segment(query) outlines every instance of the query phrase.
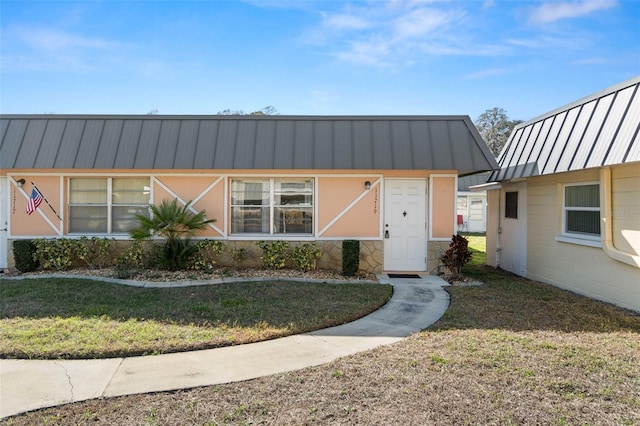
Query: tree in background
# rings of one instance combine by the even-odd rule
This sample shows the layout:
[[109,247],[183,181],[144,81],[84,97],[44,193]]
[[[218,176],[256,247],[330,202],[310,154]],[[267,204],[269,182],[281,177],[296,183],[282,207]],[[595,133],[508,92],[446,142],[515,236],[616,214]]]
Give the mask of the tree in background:
[[506,143],[515,126],[523,122],[520,120],[509,120],[505,110],[501,108],[494,107],[493,109],[489,109],[482,113],[475,122],[475,126],[487,144],[491,152],[497,157]]
[[241,110],[234,110],[228,109],[218,112],[217,115],[278,115],[277,109],[272,106],[267,106],[259,110],[255,111],[248,114]]

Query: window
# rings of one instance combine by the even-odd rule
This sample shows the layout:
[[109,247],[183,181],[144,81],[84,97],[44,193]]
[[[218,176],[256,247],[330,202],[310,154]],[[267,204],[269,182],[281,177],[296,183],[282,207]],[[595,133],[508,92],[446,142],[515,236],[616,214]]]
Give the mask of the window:
[[465,196],[458,196],[457,199],[457,214],[460,215],[467,215],[467,197]]
[[564,216],[564,234],[578,234],[579,236],[596,237],[600,237],[600,203],[599,184],[595,183],[594,184],[566,185],[564,189],[564,204],[563,208]]
[[471,199],[471,202],[469,218],[470,221],[484,221],[484,201],[481,199]]
[[69,233],[105,234],[125,234],[137,224],[136,214],[149,215],[150,188],[149,178],[69,178]]
[[505,201],[505,218],[511,218],[518,219],[518,192],[506,192]]
[[313,234],[313,179],[234,179],[231,184],[231,234],[237,234]]

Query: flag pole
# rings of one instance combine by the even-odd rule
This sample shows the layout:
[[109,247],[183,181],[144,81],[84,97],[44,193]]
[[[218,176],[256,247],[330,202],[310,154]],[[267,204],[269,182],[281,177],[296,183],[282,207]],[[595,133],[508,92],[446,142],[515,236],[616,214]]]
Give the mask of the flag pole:
[[46,203],[48,205],[59,220],[62,221],[62,219],[44,196],[43,194],[31,180],[32,187],[36,189],[37,192],[41,195],[43,199]]

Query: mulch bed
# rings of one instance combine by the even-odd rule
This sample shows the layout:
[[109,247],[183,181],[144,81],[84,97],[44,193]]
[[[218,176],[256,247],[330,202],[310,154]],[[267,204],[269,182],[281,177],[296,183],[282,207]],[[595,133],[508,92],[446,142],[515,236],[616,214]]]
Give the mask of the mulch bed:
[[[132,280],[160,282],[193,281],[211,280],[225,278],[260,278],[271,277],[280,279],[285,278],[302,278],[322,280],[378,281],[375,274],[359,271],[352,277],[346,277],[337,271],[320,269],[309,271],[304,271],[292,269],[284,269],[274,270],[255,268],[217,268],[212,270],[202,271],[191,270],[169,271],[156,269],[134,270],[130,271],[127,279]],[[98,269],[77,268],[64,271],[42,270],[26,273],[14,272],[6,273],[0,276],[13,277],[19,276],[24,277],[37,277],[43,275],[57,274],[75,276],[87,276],[115,278],[122,278],[115,267]]]

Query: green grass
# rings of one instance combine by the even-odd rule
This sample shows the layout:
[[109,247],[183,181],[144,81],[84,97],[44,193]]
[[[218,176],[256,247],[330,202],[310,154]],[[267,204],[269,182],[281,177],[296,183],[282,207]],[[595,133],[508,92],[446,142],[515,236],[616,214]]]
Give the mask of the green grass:
[[92,358],[164,353],[249,343],[308,331],[344,323],[365,315],[381,306],[391,297],[391,286],[364,284],[326,284],[283,282],[258,282],[161,289],[128,287],[96,281],[76,279],[29,279],[20,281],[0,280],[0,358]]
[[470,264],[473,265],[486,265],[486,238],[485,234],[468,233],[464,233],[460,235],[462,235],[469,240],[469,247],[473,254]]
[[[427,329],[397,343],[339,359],[324,365],[243,382],[170,392],[91,400],[29,413],[8,419],[7,425],[57,424],[61,425],[94,424],[458,424],[535,425],[640,425],[640,315],[550,286],[477,264],[466,266],[465,273],[481,279],[483,286],[447,286],[451,299],[450,307],[440,320]],[[471,240],[472,247],[479,251],[482,241]]]
[[[484,237],[468,236],[475,260],[464,269],[465,274],[483,281],[484,285],[476,287],[448,286],[452,302],[444,316],[430,328],[398,343],[337,360],[326,365],[241,383],[173,392],[86,401],[26,414],[9,419],[7,424],[22,425],[47,423],[72,425],[98,421],[108,424],[254,424],[309,424],[317,422],[348,424],[640,424],[640,315],[553,287],[484,266]],[[219,308],[235,309],[246,305],[246,298],[235,292],[221,299]],[[210,305],[203,301],[191,304],[192,319],[211,314]],[[52,293],[49,298],[60,297],[55,304],[83,305],[86,301],[69,301],[67,296]],[[99,315],[105,307],[96,302],[93,307]],[[262,326],[254,324],[253,330],[259,332]],[[6,292],[12,298],[18,293]],[[155,312],[147,307],[142,312]]]

